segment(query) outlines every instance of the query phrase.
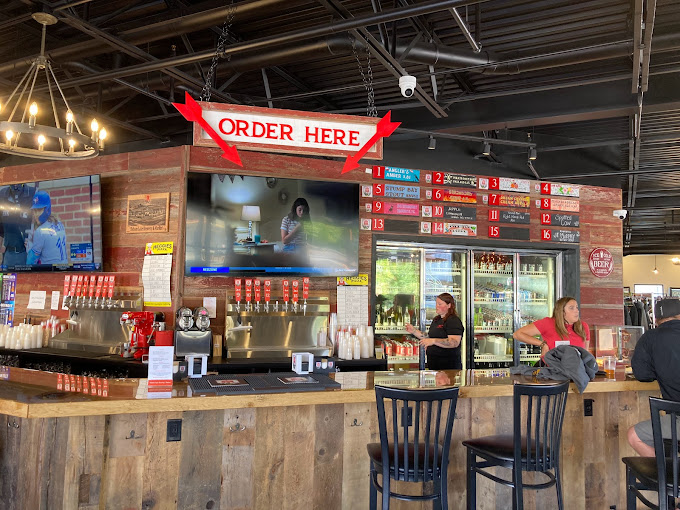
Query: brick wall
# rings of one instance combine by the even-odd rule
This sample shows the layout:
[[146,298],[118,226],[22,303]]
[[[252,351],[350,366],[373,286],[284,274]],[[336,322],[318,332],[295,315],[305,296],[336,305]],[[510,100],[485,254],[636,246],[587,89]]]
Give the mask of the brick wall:
[[[101,184],[94,184],[91,191],[89,186],[77,185],[49,188],[48,192],[50,196],[52,212],[65,226],[67,243],[72,244],[86,243],[101,239],[101,222],[97,214],[92,222],[90,211],[92,207],[101,202]],[[102,249],[100,244],[95,242],[93,248],[94,260],[102,260]]]
[[[213,322],[216,333],[222,333],[227,292],[233,296],[233,277],[183,277],[184,201],[187,170],[248,175],[265,175],[315,180],[348,180],[365,184],[373,183],[373,178],[362,169],[340,176],[343,162],[245,151],[241,153],[243,168],[235,166],[221,157],[221,151],[209,148],[176,147],[164,149],[99,157],[95,160],[82,162],[46,162],[0,169],[0,183],[37,181],[97,173],[101,175],[103,257],[105,272],[117,274],[116,285],[140,285],[145,242],[175,242],[171,283],[173,307],[160,310],[166,312],[168,322],[172,323],[173,311],[181,304],[192,307],[200,305],[204,296],[216,296],[218,316]],[[621,222],[612,217],[612,210],[621,208],[621,190],[595,187],[581,187],[580,210],[581,228],[580,259],[581,302],[583,318],[591,324],[621,324],[623,320],[622,289],[622,245]],[[127,195],[146,193],[170,192],[169,232],[152,234],[126,234]],[[29,290],[63,290],[63,274],[33,274],[19,274],[16,316],[19,320],[26,312]],[[614,256],[614,271],[608,278],[596,278],[590,273],[587,263],[588,256],[595,247],[606,247]],[[361,231],[359,239],[359,266],[362,273],[371,273],[372,232]],[[312,293],[328,295],[334,305],[335,278],[313,278],[311,284]],[[485,239],[488,225],[486,211],[478,213],[479,239]],[[533,217],[537,210],[532,207],[531,240],[536,242],[541,228]],[[281,278],[273,278],[272,294],[280,295]],[[527,247],[525,242],[507,241],[508,246]],[[465,239],[448,237],[452,244],[464,244]],[[450,169],[450,172],[466,173],[465,169]],[[64,204],[64,214],[68,214],[68,204]],[[424,242],[433,237],[421,236]],[[362,207],[369,199],[362,199]],[[369,217],[363,211],[361,217]]]

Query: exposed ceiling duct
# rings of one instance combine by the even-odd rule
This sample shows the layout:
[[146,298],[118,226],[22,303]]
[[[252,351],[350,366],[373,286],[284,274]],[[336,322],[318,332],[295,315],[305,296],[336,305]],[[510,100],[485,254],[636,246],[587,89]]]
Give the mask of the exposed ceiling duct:
[[[469,71],[487,74],[514,74],[623,57],[631,57],[633,49],[633,40],[576,49],[563,53],[533,54],[498,54],[486,51],[477,53],[470,49],[460,49],[431,43],[417,42],[413,45],[397,41],[396,54],[398,59],[407,62],[457,69],[464,68]],[[327,54],[344,56],[350,54],[353,47],[363,49],[363,41],[355,40],[348,34],[338,34],[300,44],[285,46],[280,46],[265,52],[247,52],[232,55],[226,66],[236,71],[242,72],[268,66],[279,65],[316,57],[320,58]],[[659,52],[674,50],[680,48],[680,34],[672,34],[655,38],[655,50]]]

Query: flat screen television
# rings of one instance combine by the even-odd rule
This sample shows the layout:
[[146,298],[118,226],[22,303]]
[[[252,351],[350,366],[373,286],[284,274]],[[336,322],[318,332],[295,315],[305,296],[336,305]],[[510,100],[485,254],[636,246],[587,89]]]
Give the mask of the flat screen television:
[[100,176],[88,176],[5,185],[0,187],[0,247],[1,257],[0,270],[4,272],[49,271],[102,271],[101,199]]
[[267,274],[274,275],[347,276],[356,275],[358,270],[359,204],[360,186],[354,183],[188,172],[187,199],[185,271],[186,276]]

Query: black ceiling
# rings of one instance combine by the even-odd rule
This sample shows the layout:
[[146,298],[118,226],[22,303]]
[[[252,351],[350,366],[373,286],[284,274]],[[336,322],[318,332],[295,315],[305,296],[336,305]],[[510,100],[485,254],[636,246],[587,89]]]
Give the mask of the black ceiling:
[[[209,97],[203,89],[225,25],[224,53],[216,60],[209,100],[300,110],[366,115],[372,105],[381,117],[388,109],[403,126],[386,144],[387,159],[421,168],[465,168],[472,173],[506,175],[621,188],[628,217],[624,223],[624,254],[680,253],[680,36],[680,2],[673,0],[498,0],[471,2],[456,0],[246,0],[227,4],[222,0],[77,0],[67,1],[6,0],[0,4],[0,97],[7,97],[40,49],[40,27],[30,13],[49,10],[60,22],[47,28],[46,51],[75,114],[96,114],[110,132],[108,151],[119,152],[190,143],[190,126],[172,107],[188,90],[195,99]],[[396,81],[403,73],[417,77],[418,89],[412,98],[403,98]],[[529,138],[538,148],[538,159],[529,168],[526,144]],[[491,157],[481,156],[482,139],[495,140]],[[439,141],[437,151],[422,151],[432,133]],[[0,165],[27,162],[2,154]]]

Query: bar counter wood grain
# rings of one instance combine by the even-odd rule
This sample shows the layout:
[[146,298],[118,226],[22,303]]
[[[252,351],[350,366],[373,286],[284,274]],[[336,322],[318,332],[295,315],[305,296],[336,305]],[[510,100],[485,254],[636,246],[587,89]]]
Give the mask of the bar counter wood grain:
[[[47,387],[15,382],[25,375],[35,382],[36,372],[12,372],[12,382],[0,381],[0,499],[6,509],[274,509],[364,509],[368,507],[368,461],[365,444],[378,441],[375,399],[373,389],[234,396],[178,397],[167,399],[136,399],[137,380],[113,381],[110,386],[112,395],[106,399],[61,393]],[[657,383],[597,380],[590,383],[582,396],[572,387],[568,400],[563,436],[562,457],[565,509],[624,508],[625,486],[622,456],[634,454],[626,442],[626,429],[649,415],[648,397],[659,395]],[[449,477],[450,508],[465,508],[465,452],[459,442],[466,438],[511,431],[512,379],[479,379],[471,386],[462,386],[453,431]],[[482,510],[511,509],[511,489],[478,480],[478,507]],[[526,510],[556,509],[555,492],[551,490],[525,492]],[[166,442],[167,420],[182,419],[182,437],[180,442]],[[423,509],[429,506],[392,500],[394,509]],[[584,398],[593,399],[593,416],[584,418]],[[175,385],[180,394],[187,386]]]

